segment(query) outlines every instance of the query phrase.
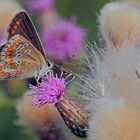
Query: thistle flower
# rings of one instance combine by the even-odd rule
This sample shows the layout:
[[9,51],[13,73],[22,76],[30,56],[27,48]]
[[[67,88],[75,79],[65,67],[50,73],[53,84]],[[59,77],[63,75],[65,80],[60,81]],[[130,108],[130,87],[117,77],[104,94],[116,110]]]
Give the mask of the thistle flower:
[[23,96],[23,97],[18,100],[17,106],[17,110],[19,117],[18,124],[19,124],[23,126],[27,126],[29,127],[38,135],[39,139],[45,139],[54,140],[52,139],[65,140],[66,138],[65,132],[64,134],[63,132],[63,127],[65,127],[63,121],[60,116],[58,111],[57,110],[53,105],[47,104],[47,109],[45,106],[38,109],[38,107],[34,106],[32,106],[32,97],[26,96],[32,93],[32,91],[27,91]]
[[33,86],[31,85],[30,87],[33,91],[34,92],[30,95],[34,98],[33,105],[38,105],[36,106],[41,107],[43,106],[47,103],[55,105],[53,104],[55,104],[60,100],[63,98],[65,92],[66,84],[65,79],[60,77],[60,78],[52,76],[47,76],[49,77],[43,77],[41,82],[39,86]]
[[113,2],[104,6],[100,13],[99,20],[99,26],[102,36],[106,43],[108,47],[115,47],[121,49],[119,48],[126,47],[135,47],[139,46],[140,42],[140,11],[137,9],[125,3]]
[[80,103],[77,103],[71,99],[67,98],[65,94],[65,97],[64,94],[66,91],[66,87],[67,85],[73,78],[68,82],[66,82],[66,79],[68,79],[71,75],[71,74],[66,77],[66,78],[62,78],[62,74],[59,79],[58,76],[53,76],[53,75],[46,77],[43,78],[41,82],[38,86],[30,86],[34,93],[30,94],[33,98],[33,105],[40,107],[44,106],[46,104],[51,104],[55,105],[59,112],[66,124],[71,130],[74,134],[80,137],[86,137],[86,133],[88,125],[87,123],[88,117],[88,111],[81,106]]
[[26,5],[28,6],[26,7],[30,10],[37,12],[41,12],[46,11],[54,7],[54,0],[41,0],[43,1],[38,0],[34,1],[35,0],[28,0]]
[[46,28],[41,34],[42,38],[46,51],[46,52],[49,56],[54,58],[54,59],[62,61],[62,62],[65,61],[69,58],[70,58],[74,56],[79,57],[77,56],[81,54],[80,53],[84,46],[85,33],[84,29],[83,29],[74,23],[75,22],[69,21],[59,21],[57,22],[51,26]]

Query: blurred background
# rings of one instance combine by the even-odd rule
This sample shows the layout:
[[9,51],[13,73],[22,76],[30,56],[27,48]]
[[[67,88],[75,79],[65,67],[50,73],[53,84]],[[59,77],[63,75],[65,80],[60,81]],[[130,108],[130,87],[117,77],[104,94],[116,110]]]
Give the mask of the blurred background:
[[[16,13],[22,9],[26,9],[26,10],[32,19],[39,34],[43,43],[45,50],[47,54],[48,58],[54,61],[58,64],[62,66],[66,66],[73,71],[77,71],[77,63],[83,61],[81,51],[85,46],[87,42],[93,43],[95,40],[98,44],[99,39],[98,28],[98,24],[97,17],[100,9],[108,0],[47,0],[0,0],[0,44],[2,45],[6,40],[7,32],[7,28],[11,20]],[[0,81],[0,140],[36,140],[40,139],[49,140],[76,140],[80,139],[73,135],[70,131],[65,125],[56,109],[50,105],[46,108],[41,108],[33,107],[31,103],[32,99],[26,95],[31,92],[28,85],[30,83],[34,84],[34,79],[28,80],[14,80]],[[75,88],[75,84],[72,83],[70,96],[76,97],[78,96]],[[73,82],[79,82],[77,79]],[[56,50],[61,50],[59,51],[56,54]]]

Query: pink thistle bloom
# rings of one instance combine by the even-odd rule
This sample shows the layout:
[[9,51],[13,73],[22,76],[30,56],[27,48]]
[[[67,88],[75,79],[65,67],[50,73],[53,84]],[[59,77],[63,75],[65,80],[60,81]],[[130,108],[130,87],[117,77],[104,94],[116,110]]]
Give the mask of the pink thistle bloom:
[[76,56],[76,57],[78,56],[85,45],[85,41],[84,43],[85,37],[85,30],[77,25],[76,24],[75,22],[69,21],[58,21],[58,22],[45,29],[44,30],[41,35],[45,48],[47,54],[51,57],[52,57],[57,60],[64,61],[68,59],[69,58]]
[[33,11],[40,12],[48,10],[53,8],[54,6],[54,0],[28,0],[27,3],[28,10],[29,9]]
[[70,73],[66,78],[62,78],[62,77],[61,75],[59,79],[57,75],[55,76],[46,76],[42,78],[41,83],[37,86],[30,85],[30,87],[33,91],[32,94],[29,95],[32,96],[34,100],[33,101],[33,105],[36,106],[41,107],[47,103],[54,104],[56,104],[59,100],[63,99],[64,93],[65,93],[66,85],[70,82],[66,82],[66,79],[70,76],[72,75]]

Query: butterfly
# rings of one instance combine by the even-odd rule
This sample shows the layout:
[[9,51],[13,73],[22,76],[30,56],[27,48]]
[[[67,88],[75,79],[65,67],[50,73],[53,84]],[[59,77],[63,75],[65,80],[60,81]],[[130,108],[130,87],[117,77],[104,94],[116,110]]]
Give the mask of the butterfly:
[[25,10],[23,10],[18,13],[15,16],[12,20],[7,30],[8,34],[7,42],[3,45],[0,48],[0,80],[11,79],[11,78],[22,79],[33,77],[35,77],[38,81],[41,76],[45,75],[49,72],[50,72],[53,65],[47,58],[41,42],[37,32],[29,16]]

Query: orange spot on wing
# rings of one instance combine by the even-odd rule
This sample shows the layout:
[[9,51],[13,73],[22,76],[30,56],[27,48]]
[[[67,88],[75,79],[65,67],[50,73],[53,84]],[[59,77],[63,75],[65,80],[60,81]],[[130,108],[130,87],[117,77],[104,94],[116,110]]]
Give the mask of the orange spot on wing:
[[8,48],[13,48],[14,46],[12,43],[11,46]]
[[17,20],[16,25],[20,25],[20,22],[18,21]]
[[5,66],[7,66],[8,62],[6,61],[4,61],[3,64]]
[[3,66],[1,65],[0,65],[0,69],[1,71]]
[[14,61],[11,59],[9,59],[9,63],[12,63]]
[[7,76],[7,75],[4,71],[1,75],[2,78],[6,78]]
[[15,34],[15,30],[12,30],[11,34],[12,32],[13,36]]
[[4,71],[0,71],[0,75],[2,79],[3,78],[7,77],[7,75]]
[[13,49],[14,45],[11,45],[8,50],[11,51]]
[[9,59],[10,57],[10,52],[9,50],[6,54],[6,58]]
[[12,44],[13,46],[16,45],[16,40],[14,40]]
[[0,71],[0,74],[4,73],[2,72],[4,71]]
[[10,45],[6,52],[6,59],[10,58],[10,54],[12,49],[13,49],[14,45],[12,43],[11,46]]

